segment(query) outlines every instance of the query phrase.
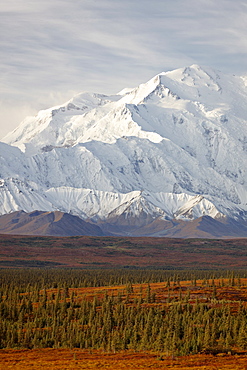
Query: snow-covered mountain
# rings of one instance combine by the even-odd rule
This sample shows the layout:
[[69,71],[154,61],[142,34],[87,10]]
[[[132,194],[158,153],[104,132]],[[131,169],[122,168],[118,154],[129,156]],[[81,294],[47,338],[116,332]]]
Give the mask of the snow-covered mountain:
[[[220,220],[233,219],[241,223],[247,221],[247,96],[246,79],[235,76],[227,76],[207,68],[193,65],[189,67],[161,73],[149,81],[133,89],[125,89],[118,94],[110,96],[85,93],[79,94],[63,105],[41,111],[34,117],[28,117],[12,132],[7,135],[0,144],[0,215],[20,210],[30,212],[34,210],[47,211],[59,210],[98,224],[104,229],[105,224],[115,234],[139,233],[145,234],[143,227],[148,229],[147,235],[154,234],[149,226],[155,221],[166,224],[172,220],[189,221],[205,216]],[[158,235],[166,235],[165,227],[159,227]]]

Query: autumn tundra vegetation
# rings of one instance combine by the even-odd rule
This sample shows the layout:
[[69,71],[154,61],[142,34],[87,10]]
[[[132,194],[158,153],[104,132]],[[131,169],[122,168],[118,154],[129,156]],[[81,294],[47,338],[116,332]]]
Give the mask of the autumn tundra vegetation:
[[14,351],[31,350],[35,351],[48,348],[73,351],[80,357],[82,353],[94,351],[98,356],[100,351],[103,357],[110,354],[124,353],[147,353],[155,355],[155,360],[175,359],[179,356],[186,356],[200,354],[215,356],[222,354],[226,356],[245,355],[247,348],[247,271],[172,271],[141,269],[102,270],[50,269],[1,269],[0,274],[0,359],[9,350],[8,355]]

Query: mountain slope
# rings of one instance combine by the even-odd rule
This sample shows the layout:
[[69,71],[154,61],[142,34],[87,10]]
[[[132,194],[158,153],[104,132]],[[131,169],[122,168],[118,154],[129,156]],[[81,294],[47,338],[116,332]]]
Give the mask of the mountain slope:
[[184,220],[191,221],[204,216],[222,220],[227,217],[243,224],[247,218],[247,94],[244,79],[236,76],[227,76],[209,69],[193,66],[159,74],[149,81],[133,89],[128,89],[112,96],[84,93],[78,95],[63,105],[42,111],[35,117],[30,117],[23,121],[18,128],[6,136],[0,146],[1,159],[0,176],[0,214],[22,210],[30,212],[36,209],[47,211],[59,210],[108,227],[112,230],[116,227],[117,233],[135,233],[135,229],[149,226],[156,220]]

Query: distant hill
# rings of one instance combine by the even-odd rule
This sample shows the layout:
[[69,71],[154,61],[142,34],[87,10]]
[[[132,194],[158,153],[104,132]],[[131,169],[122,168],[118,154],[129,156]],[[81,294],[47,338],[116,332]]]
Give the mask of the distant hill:
[[83,235],[100,236],[104,235],[101,229],[97,225],[93,225],[80,219],[79,217],[58,211],[48,212],[36,211],[29,213],[22,211],[17,211],[7,215],[0,216],[0,233],[19,235],[33,235],[56,236],[70,236]]
[[37,211],[27,213],[23,211],[19,211],[0,216],[0,234],[22,235],[67,236],[81,236],[85,235],[92,236],[106,236],[131,235],[137,237],[148,236],[152,233],[152,236],[171,238],[204,238],[208,239],[247,238],[247,227],[246,223],[240,223],[232,219],[225,218],[220,220],[216,220],[208,216],[199,217],[192,221],[172,220],[167,221],[163,220],[155,220],[143,226],[138,226],[138,221],[131,223],[127,223],[121,218],[111,219],[111,223],[103,223],[98,225],[83,221],[79,217],[58,211],[47,212]]

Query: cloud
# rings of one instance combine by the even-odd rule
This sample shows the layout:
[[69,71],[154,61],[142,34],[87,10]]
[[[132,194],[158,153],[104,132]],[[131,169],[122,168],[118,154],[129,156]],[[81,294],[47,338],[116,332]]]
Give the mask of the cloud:
[[127,86],[134,86],[150,78],[160,72],[195,63],[207,65],[225,72],[247,74],[246,67],[247,39],[246,35],[247,7],[241,0],[185,0],[141,0],[100,0],[75,0],[71,3],[67,0],[11,0],[1,5],[0,19],[1,25],[0,48],[1,55],[0,64],[0,81],[1,85],[0,102],[2,107],[13,107],[9,110],[5,108],[4,118],[0,116],[0,138],[6,129],[6,121],[10,121],[9,130],[24,118],[24,113],[40,109],[64,102],[69,98],[68,93],[85,90],[107,93],[114,93]]

